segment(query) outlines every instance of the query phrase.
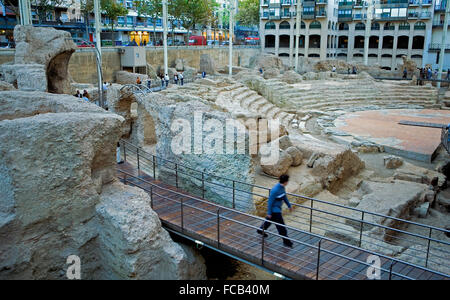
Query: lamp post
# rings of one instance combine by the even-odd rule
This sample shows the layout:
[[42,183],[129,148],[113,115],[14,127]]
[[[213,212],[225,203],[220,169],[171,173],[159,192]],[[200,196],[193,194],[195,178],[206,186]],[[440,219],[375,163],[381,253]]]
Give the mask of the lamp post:
[[19,0],[19,4],[20,18],[21,25],[32,25],[31,14],[31,5],[29,0]]
[[[446,4],[446,8],[444,21],[443,28],[442,40],[440,52],[439,61],[439,65],[438,80],[442,79],[442,74],[444,62],[446,43],[448,24],[448,16],[450,12],[450,1],[448,0],[447,0]],[[437,88],[440,88],[441,84],[440,85],[440,81],[438,81],[437,84]]]
[[101,107],[104,107],[104,104],[102,92],[102,74],[101,70],[102,66],[101,40],[101,34],[100,13],[100,5],[99,0],[94,0],[94,5],[95,27],[96,40],[97,56],[97,67],[98,83],[99,103]]
[[163,35],[164,55],[164,75],[167,74],[168,74],[168,57],[167,38],[167,19],[168,11],[167,4],[167,0],[163,0],[162,2],[163,6]]
[[366,23],[365,33],[364,52],[364,65],[368,65],[368,54],[369,48],[370,36],[371,24],[373,16],[373,0],[368,0],[367,18]]
[[229,25],[230,30],[229,31],[229,75],[231,78],[232,74],[232,69],[233,59],[232,55],[233,49],[232,51],[233,44],[234,24],[233,18],[235,6],[235,0],[231,0],[229,1],[230,9],[229,7],[230,12]]
[[299,72],[299,53],[300,33],[301,22],[302,12],[302,0],[297,0],[297,4],[296,21],[296,47],[295,54],[295,71],[298,72]]

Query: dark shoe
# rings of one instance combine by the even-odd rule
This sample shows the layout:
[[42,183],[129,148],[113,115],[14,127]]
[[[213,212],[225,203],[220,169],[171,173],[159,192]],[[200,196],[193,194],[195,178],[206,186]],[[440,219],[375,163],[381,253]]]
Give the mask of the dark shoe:
[[283,242],[283,245],[287,247],[292,248],[293,247],[293,243],[290,241],[286,242]]
[[[263,234],[262,230],[259,230],[258,228],[257,233],[261,235]],[[265,232],[264,235],[265,238],[268,237],[268,236]]]
[[124,162],[125,161],[122,161],[118,162],[118,164],[123,164]]

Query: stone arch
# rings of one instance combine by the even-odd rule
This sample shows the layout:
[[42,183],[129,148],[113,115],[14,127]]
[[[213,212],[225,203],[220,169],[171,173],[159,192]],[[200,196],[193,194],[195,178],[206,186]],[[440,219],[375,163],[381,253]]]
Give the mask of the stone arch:
[[[306,25],[305,22],[301,21],[301,24],[300,29],[306,29]],[[294,23],[294,29],[296,29],[296,23]]]
[[392,36],[384,36],[383,39],[383,49],[393,49],[394,37]]
[[276,29],[276,24],[273,22],[267,22],[265,25],[265,29],[268,30]]
[[309,38],[309,47],[312,48],[320,48],[321,39],[320,35],[310,35]]
[[321,29],[321,25],[322,26],[320,22],[318,21],[314,21],[310,24],[309,28],[312,29]]
[[346,23],[340,23],[338,27],[338,30],[341,31],[348,31],[349,29],[349,25]]
[[413,42],[412,49],[423,49],[424,47],[424,43],[425,39],[424,36],[414,36],[413,38]]
[[357,23],[355,26],[355,30],[360,31],[365,30],[365,24],[361,22]]
[[265,48],[274,48],[275,46],[275,35],[266,35],[265,38]]
[[398,37],[397,48],[400,49],[408,49],[409,37],[407,36],[400,36]]
[[365,40],[364,36],[355,36],[354,41],[354,48],[364,48],[364,44]]
[[69,77],[68,67],[70,58],[74,51],[65,51],[58,54],[51,59],[48,63],[46,68],[47,86],[49,93],[64,94],[71,90],[70,83],[68,79]]
[[418,23],[417,21],[414,25],[414,30],[425,30],[426,26],[426,24],[424,22],[420,21]]
[[378,22],[374,22],[373,24],[372,22],[371,29],[372,30],[380,30],[380,24]]
[[339,36],[338,43],[338,48],[348,48],[348,36]]
[[280,35],[279,40],[279,47],[282,48],[289,48],[290,46],[290,36],[288,35]]
[[377,36],[371,36],[369,39],[369,48],[378,48],[379,44],[379,37]]
[[284,21],[279,24],[279,28],[280,30],[285,29],[290,29],[290,27],[291,27],[289,22],[285,21]]

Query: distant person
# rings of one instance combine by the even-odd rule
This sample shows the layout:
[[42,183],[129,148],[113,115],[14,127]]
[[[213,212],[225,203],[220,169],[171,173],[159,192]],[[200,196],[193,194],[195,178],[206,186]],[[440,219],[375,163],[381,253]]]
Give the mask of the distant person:
[[202,78],[205,78],[206,76],[206,72],[204,70],[202,73]]
[[83,96],[79,90],[77,90],[75,95],[74,96],[78,98],[82,98]]
[[159,76],[161,80],[161,85],[163,89],[165,84],[164,80],[164,77],[165,76],[161,75]]
[[434,74],[434,79],[437,79],[438,77],[438,71],[439,70],[435,69]]
[[263,69],[261,68],[260,67],[259,71],[262,76],[263,73]]
[[181,85],[182,87],[184,84],[184,76],[182,72],[179,74],[179,77]]
[[[289,175],[283,175],[279,177],[279,182],[271,189],[268,202],[268,209],[266,219],[274,222],[279,234],[284,237],[283,240],[283,244],[288,247],[292,247],[293,243],[287,238],[287,232],[284,221],[282,217],[282,205],[284,201],[292,212],[292,207],[286,195],[285,187],[287,186],[289,179]],[[263,229],[266,230],[271,226],[271,222],[265,221],[257,231],[258,234],[263,234]],[[264,233],[264,237],[268,237],[266,233]]]
[[178,76],[177,72],[174,76],[174,81],[175,85],[178,85]]
[[333,66],[332,68],[332,72],[336,72],[336,66]]
[[136,82],[137,85],[140,85],[141,84],[141,80],[140,77],[137,77]]
[[169,85],[170,78],[167,73],[164,78],[166,86],[166,89]]
[[404,68],[403,73],[403,78],[402,76],[403,79],[407,79],[407,70],[408,69]]
[[353,66],[352,74],[357,74],[357,71],[356,66]]
[[350,67],[348,67],[348,71],[347,69],[348,75],[350,75],[351,71],[350,72]]
[[427,79],[431,79],[432,76],[432,72],[431,68],[427,68]]
[[446,80],[450,80],[450,67],[447,71]]
[[148,90],[149,89],[151,88],[151,78],[148,78],[147,83]]
[[90,96],[88,92],[86,91],[88,90],[84,90],[83,93],[82,97],[83,99],[84,100],[90,102]]

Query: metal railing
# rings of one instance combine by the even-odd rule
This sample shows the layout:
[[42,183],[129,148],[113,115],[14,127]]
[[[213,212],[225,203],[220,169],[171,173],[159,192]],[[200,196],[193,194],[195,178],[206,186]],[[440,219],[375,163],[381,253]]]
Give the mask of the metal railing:
[[[375,255],[384,261],[379,270],[381,279],[416,279],[393,270],[395,264],[412,267],[445,278],[449,278],[448,276],[439,272],[435,272],[417,265],[405,262],[351,245],[293,227],[284,225],[289,231],[290,239],[294,244],[301,245],[300,250],[294,248],[287,253],[279,250],[275,243],[271,243],[272,238],[285,238],[277,233],[261,229],[262,233],[259,241],[259,237],[255,238],[256,232],[260,228],[254,225],[269,222],[275,226],[275,222],[201,199],[174,191],[138,177],[124,171],[119,170],[122,182],[145,190],[150,196],[150,205],[154,209],[155,196],[170,202],[176,207],[179,207],[180,217],[179,227],[183,235],[196,234],[194,227],[189,225],[189,221],[194,224],[202,224],[209,228],[215,228],[215,238],[203,236],[196,236],[207,243],[212,243],[218,250],[233,251],[232,247],[227,245],[227,241],[242,241],[247,245],[247,249],[254,249],[260,246],[260,254],[246,259],[269,268],[273,268],[270,258],[275,258],[282,263],[302,263],[301,273],[296,275],[303,277],[305,271],[316,276],[311,278],[319,279],[322,271],[327,273],[321,279],[354,279],[359,277],[363,279],[367,278],[367,269],[374,266],[367,261],[368,255]],[[355,258],[334,250],[342,246],[352,250],[359,250],[361,254]],[[340,263],[329,262],[333,258],[340,258]],[[198,207],[195,203],[206,204],[208,208]],[[245,217],[247,222],[239,221],[240,216]],[[199,218],[194,211],[204,215]],[[328,248],[323,247],[324,242],[328,242]],[[241,254],[246,252],[241,249],[236,249]],[[222,238],[225,232],[228,238]],[[227,226],[220,225],[227,221]],[[293,238],[299,235],[303,238]],[[185,213],[189,209],[191,213]],[[211,216],[205,218],[205,214]],[[252,229],[248,234],[248,228]],[[289,272],[286,276],[292,276]]]
[[[294,194],[288,193],[294,211],[285,218],[291,226],[313,233],[322,235],[335,236],[334,232],[340,234],[344,240],[362,248],[377,248],[382,253],[392,253],[392,247],[399,246],[408,248],[413,246],[417,249],[409,254],[403,252],[404,261],[415,261],[422,266],[432,269],[445,269],[449,274],[450,266],[450,243],[442,240],[442,236],[449,235],[449,230],[363,210],[335,203]],[[192,194],[218,203],[242,211],[264,214],[267,200],[270,193],[270,188],[222,177],[179,164],[153,155],[123,140],[122,144],[124,159],[137,166],[138,170],[143,170],[155,179],[163,179],[165,183],[185,189]]]
[[442,128],[441,139],[442,144],[444,148],[449,154],[450,152],[449,133],[449,129],[447,128]]

